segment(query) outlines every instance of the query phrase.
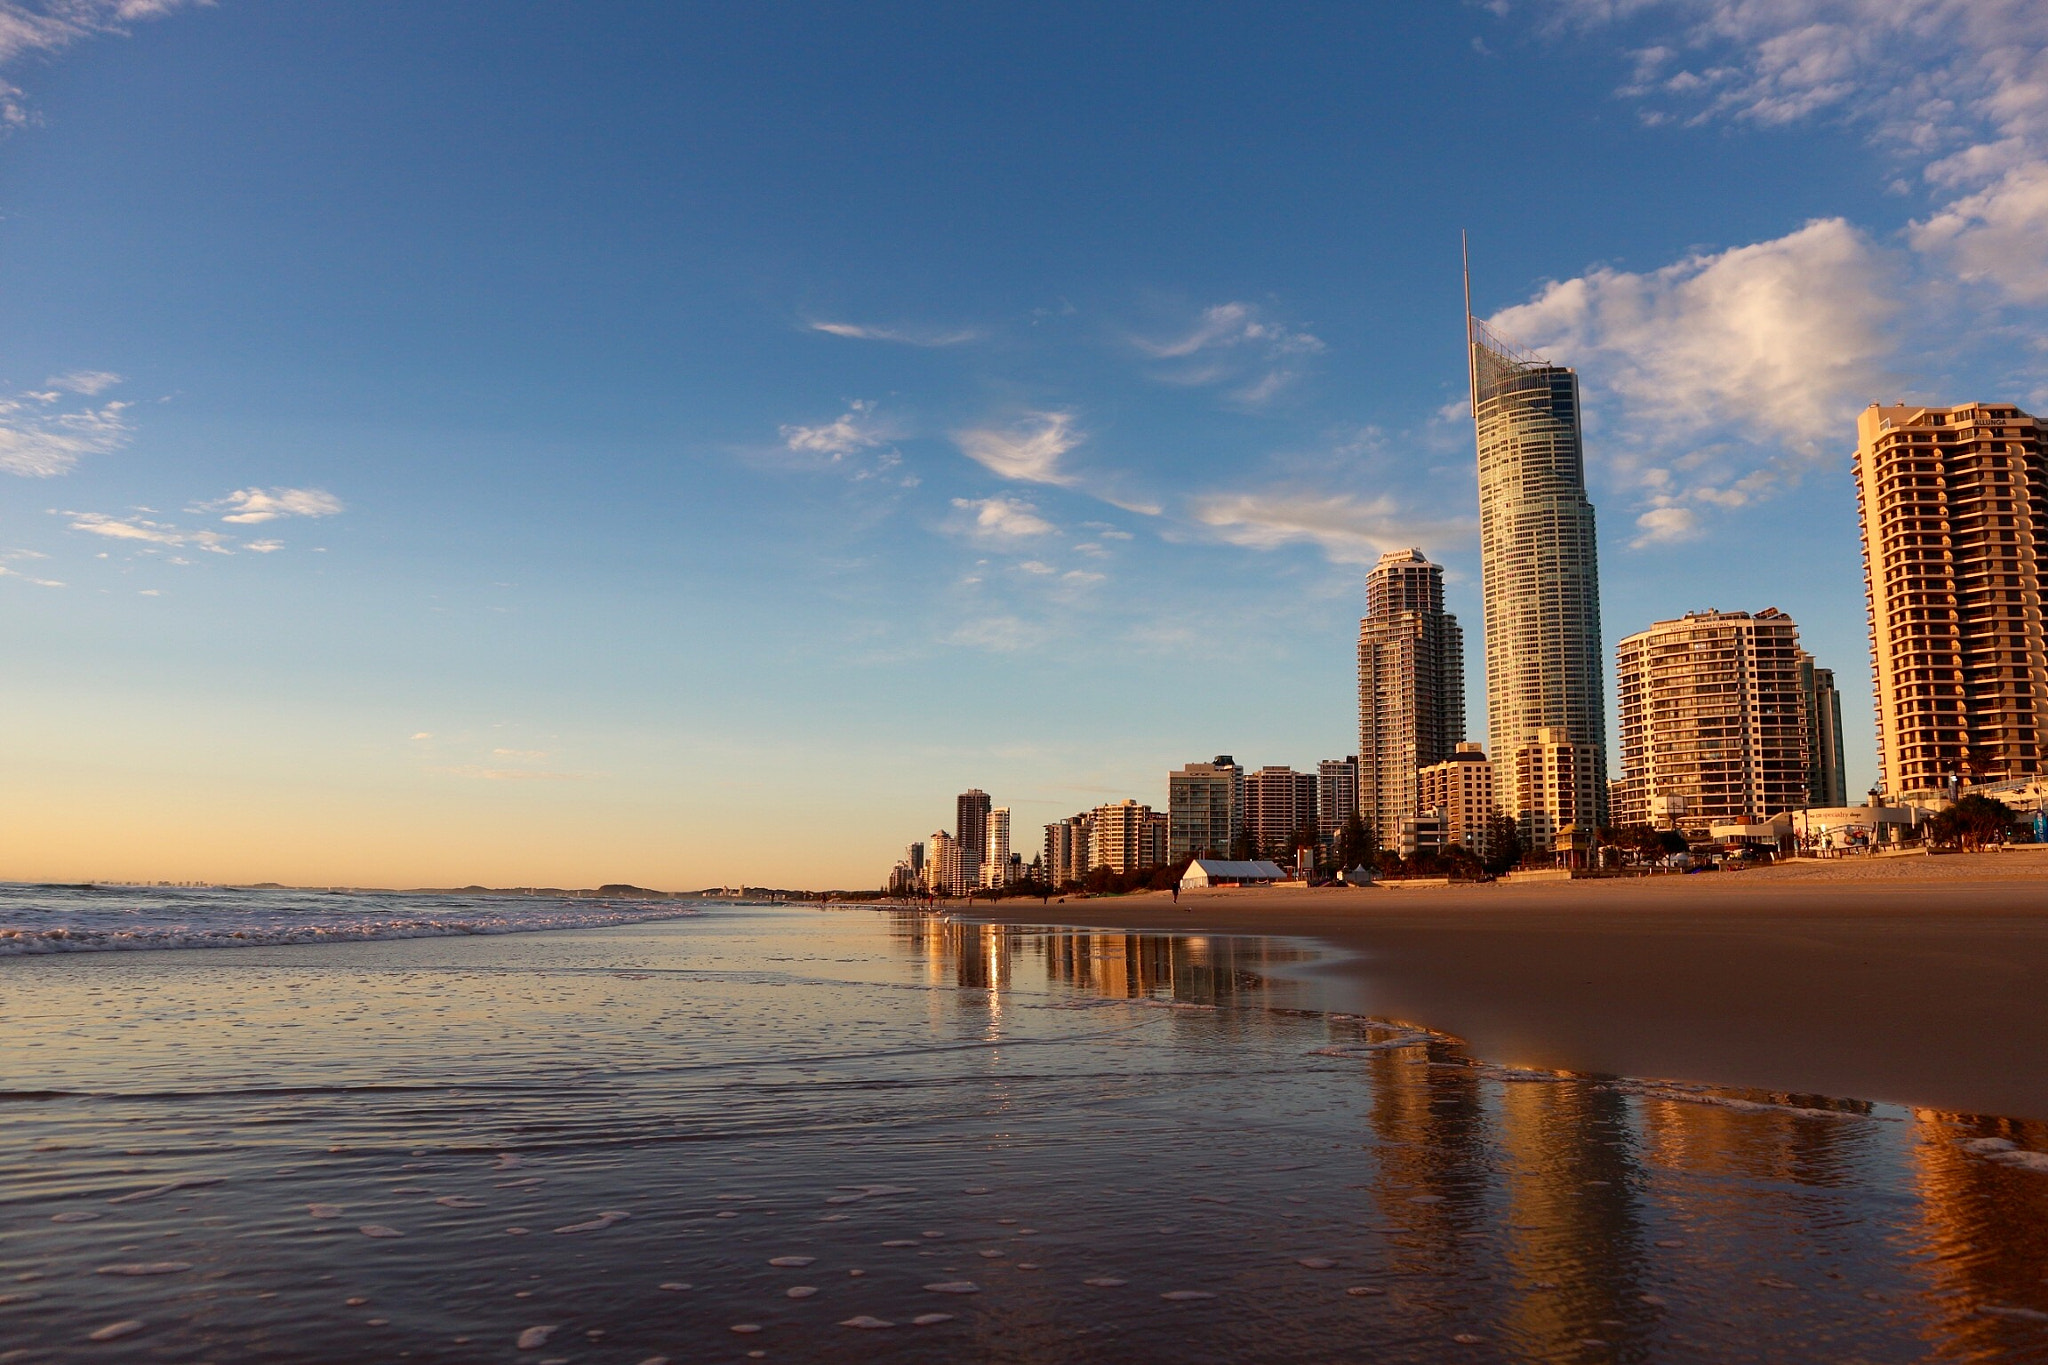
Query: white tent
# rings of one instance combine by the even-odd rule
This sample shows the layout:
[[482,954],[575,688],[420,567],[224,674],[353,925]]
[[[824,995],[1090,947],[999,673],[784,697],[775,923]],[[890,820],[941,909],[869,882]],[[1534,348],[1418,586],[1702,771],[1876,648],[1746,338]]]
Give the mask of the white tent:
[[1273,883],[1285,880],[1287,875],[1276,863],[1269,861],[1237,861],[1194,859],[1179,883],[1183,889],[1207,888],[1220,885]]

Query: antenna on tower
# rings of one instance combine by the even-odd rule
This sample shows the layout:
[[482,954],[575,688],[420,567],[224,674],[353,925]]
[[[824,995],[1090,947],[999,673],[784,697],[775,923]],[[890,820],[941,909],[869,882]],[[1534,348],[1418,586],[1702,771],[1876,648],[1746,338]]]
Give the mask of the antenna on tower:
[[1475,422],[1477,417],[1477,392],[1476,359],[1473,348],[1475,340],[1471,307],[1471,299],[1468,234],[1461,228],[1461,260],[1462,264],[1468,369],[1468,403]]

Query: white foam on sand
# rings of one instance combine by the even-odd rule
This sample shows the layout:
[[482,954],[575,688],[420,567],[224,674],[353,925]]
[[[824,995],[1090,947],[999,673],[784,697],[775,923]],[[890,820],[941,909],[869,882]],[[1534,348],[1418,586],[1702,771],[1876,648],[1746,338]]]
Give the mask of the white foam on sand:
[[2048,1174],[2048,1154],[2019,1148],[2009,1139],[1992,1137],[1965,1141],[1961,1144],[1964,1150],[1995,1163],[2041,1173]]
[[80,952],[198,948],[229,948],[474,935],[493,935],[607,927],[702,915],[702,908],[676,902],[598,903],[551,898],[491,897],[392,893],[356,894],[275,890],[163,890],[139,887],[48,888],[0,886],[0,957]]

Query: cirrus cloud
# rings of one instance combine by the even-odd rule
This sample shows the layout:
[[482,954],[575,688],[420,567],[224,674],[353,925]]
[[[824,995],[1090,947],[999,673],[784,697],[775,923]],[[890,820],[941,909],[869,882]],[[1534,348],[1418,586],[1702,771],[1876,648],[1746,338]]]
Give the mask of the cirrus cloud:
[[234,524],[257,524],[287,517],[317,518],[336,515],[345,510],[344,504],[332,494],[320,489],[276,488],[269,489],[249,488],[235,491],[216,501],[194,505],[190,510],[197,512],[225,511],[221,521]]

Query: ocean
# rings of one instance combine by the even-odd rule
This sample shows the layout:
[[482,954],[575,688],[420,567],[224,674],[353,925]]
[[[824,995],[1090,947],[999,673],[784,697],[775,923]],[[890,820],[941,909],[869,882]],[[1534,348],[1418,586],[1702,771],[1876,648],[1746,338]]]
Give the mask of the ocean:
[[998,927],[914,912],[838,907],[14,888],[0,895],[0,1200],[0,1361],[692,1362],[697,1361],[1887,1361],[2048,1359],[2048,1133],[2040,1126],[1862,1102],[1505,1069],[1419,1022],[1381,1019],[1311,970],[1321,949],[1297,941]]

